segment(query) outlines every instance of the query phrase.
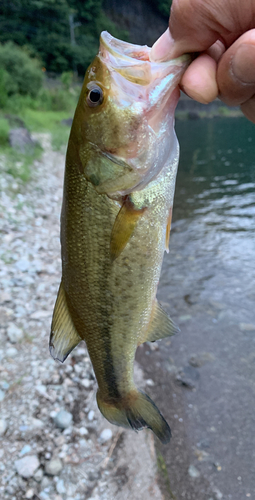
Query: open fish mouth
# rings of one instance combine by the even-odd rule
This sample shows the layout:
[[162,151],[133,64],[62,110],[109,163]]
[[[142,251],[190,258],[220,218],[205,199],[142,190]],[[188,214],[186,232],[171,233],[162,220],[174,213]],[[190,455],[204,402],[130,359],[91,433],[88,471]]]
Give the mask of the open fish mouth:
[[[180,73],[184,72],[191,59],[189,55],[184,55],[178,58],[163,62],[158,63],[150,60],[150,56],[151,48],[145,45],[141,46],[122,41],[115,38],[105,31],[101,33],[99,54],[103,61],[113,69],[121,74],[129,81],[142,85],[149,85],[156,79],[160,78],[162,79],[171,73],[173,79],[180,80]],[[171,84],[176,84],[173,80]]]

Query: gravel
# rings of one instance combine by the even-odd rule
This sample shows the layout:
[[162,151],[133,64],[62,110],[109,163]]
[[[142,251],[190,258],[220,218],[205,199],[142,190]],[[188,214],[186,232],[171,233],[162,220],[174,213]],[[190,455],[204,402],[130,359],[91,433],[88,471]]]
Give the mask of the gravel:
[[7,329],[7,336],[11,343],[16,343],[22,340],[23,336],[23,332],[22,329],[18,328],[14,323],[10,323]]
[[7,427],[7,423],[4,419],[0,419],[0,436],[4,435],[5,431],[6,433]]
[[15,461],[15,466],[17,471],[19,475],[26,479],[32,477],[38,467],[39,467],[40,463],[36,455],[32,455],[23,458],[19,460]]
[[49,475],[55,476],[59,474],[61,471],[63,467],[62,463],[60,459],[56,458],[57,459],[53,459],[48,462],[46,462],[45,468],[45,472]]
[[[23,498],[36,498],[42,500],[83,500],[90,497],[102,500],[126,500],[130,498],[142,500],[162,500],[156,477],[155,455],[152,435],[149,430],[136,434],[111,425],[101,416],[96,403],[96,381],[84,341],[79,344],[63,364],[55,361],[49,356],[48,341],[52,313],[61,277],[61,267],[59,233],[59,224],[62,196],[63,173],[65,160],[63,155],[51,149],[50,135],[38,133],[36,139],[40,141],[44,149],[42,159],[35,161],[32,170],[32,178],[25,186],[18,178],[14,179],[5,169],[4,157],[0,155],[0,232],[1,236],[0,257],[0,359],[1,381],[0,390],[1,410],[0,431],[1,437],[0,460],[0,500],[19,500]],[[144,387],[142,373],[136,364],[135,372],[139,387]],[[125,475],[119,472],[125,469]]]
[[62,411],[58,412],[54,419],[54,421],[57,427],[61,428],[59,429],[64,429],[68,428],[71,424],[73,419],[73,415],[71,413],[64,410],[60,410]]

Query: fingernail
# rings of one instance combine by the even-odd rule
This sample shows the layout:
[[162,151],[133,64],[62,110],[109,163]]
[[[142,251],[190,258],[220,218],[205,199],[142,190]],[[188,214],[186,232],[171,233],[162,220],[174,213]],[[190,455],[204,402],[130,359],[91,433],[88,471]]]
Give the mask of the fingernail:
[[255,45],[243,43],[237,50],[232,60],[232,70],[235,77],[244,83],[255,83]]
[[150,59],[151,61],[160,62],[166,61],[171,59],[171,52],[174,44],[174,40],[172,38],[169,29],[169,27],[154,44],[152,47],[150,54]]

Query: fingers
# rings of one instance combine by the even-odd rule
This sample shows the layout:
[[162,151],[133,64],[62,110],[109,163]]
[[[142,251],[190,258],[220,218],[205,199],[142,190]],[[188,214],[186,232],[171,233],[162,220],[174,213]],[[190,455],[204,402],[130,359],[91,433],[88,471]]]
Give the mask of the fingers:
[[[219,89],[220,97],[225,103],[231,106],[235,106],[243,104],[250,100],[255,93],[255,29],[254,29],[247,32],[240,37],[229,48],[222,56],[219,62],[217,74],[217,80]],[[247,114],[247,103],[243,109],[245,109]]]
[[203,54],[193,61],[184,74],[180,85],[184,92],[197,101],[205,104],[211,102],[217,97],[218,93],[218,88],[216,79],[216,75],[217,65],[215,60],[207,54]]

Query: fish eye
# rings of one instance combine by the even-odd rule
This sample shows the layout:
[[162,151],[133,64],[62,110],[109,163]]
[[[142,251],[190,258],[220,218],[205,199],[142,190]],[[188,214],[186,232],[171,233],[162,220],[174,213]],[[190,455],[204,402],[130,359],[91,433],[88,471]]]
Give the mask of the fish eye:
[[96,86],[96,85],[89,89],[89,92],[86,99],[87,103],[90,107],[95,107],[101,104],[103,100],[103,93],[102,89],[98,86]]

